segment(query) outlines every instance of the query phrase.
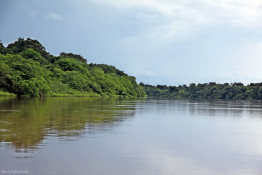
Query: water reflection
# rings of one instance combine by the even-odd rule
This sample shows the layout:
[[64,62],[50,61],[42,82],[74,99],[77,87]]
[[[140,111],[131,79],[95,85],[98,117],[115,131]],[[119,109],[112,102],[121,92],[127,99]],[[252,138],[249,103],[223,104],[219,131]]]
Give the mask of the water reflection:
[[219,117],[227,117],[236,118],[246,116],[254,118],[255,117],[262,117],[262,101],[237,101],[215,100],[181,100],[165,99],[153,98],[149,98],[145,101],[147,105],[142,106],[145,108],[144,113],[148,113],[149,110],[157,113],[165,111],[166,112],[172,112],[179,114],[194,116]]
[[[130,99],[98,98],[25,98],[20,99],[16,98],[8,98],[2,97],[0,100],[0,142],[1,142],[8,146],[13,146],[16,150],[25,152],[36,149],[38,147],[44,144],[43,141],[47,136],[54,136],[63,140],[72,141],[80,137],[87,132],[90,134],[107,130],[117,125],[128,118],[134,116],[135,112],[135,103]],[[129,104],[127,106],[126,104],[128,100]]]
[[17,152],[21,151],[26,152],[31,151],[45,144],[43,141],[47,136],[52,137],[57,137],[61,140],[68,141],[73,141],[79,139],[85,134],[91,135],[99,132],[103,132],[111,129],[122,122],[135,115],[136,112],[142,113],[150,113],[162,115],[166,112],[175,115],[186,116],[227,117],[240,118],[244,116],[255,118],[261,118],[262,110],[262,101],[197,101],[183,100],[161,99],[152,99],[150,98],[141,100],[120,98],[32,98],[0,97],[0,143],[10,147],[14,147]]
[[192,174],[207,175],[217,175],[221,174],[232,175],[246,174],[251,175],[257,175],[262,173],[262,126],[262,105],[261,101],[202,101],[159,99],[124,99],[102,98],[62,98],[28,99],[0,98],[0,165],[5,169],[28,170],[30,175],[61,174],[65,175],[78,174],[87,174],[128,175],[139,174],[171,175],[175,174],[184,175]]

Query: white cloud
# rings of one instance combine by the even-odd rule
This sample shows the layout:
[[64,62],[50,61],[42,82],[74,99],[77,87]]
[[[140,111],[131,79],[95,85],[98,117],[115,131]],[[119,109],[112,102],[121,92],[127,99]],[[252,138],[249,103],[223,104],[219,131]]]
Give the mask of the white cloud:
[[44,20],[53,21],[59,21],[63,20],[63,17],[60,15],[53,12],[50,12],[45,15],[43,17]]
[[237,23],[247,26],[254,25],[254,26],[259,25],[259,21],[261,18],[262,14],[261,10],[262,6],[262,2],[259,0],[187,0],[183,1],[173,0],[132,0],[128,1],[124,0],[115,0],[111,1],[103,0],[91,0],[91,2],[100,4],[101,5],[109,5],[113,7],[121,9],[125,11],[127,10],[134,11],[143,11],[147,12],[156,13],[165,17],[175,19],[175,17],[179,17],[184,20],[191,20],[191,22],[198,23],[220,22]]
[[236,76],[241,77],[243,77],[243,79],[248,79],[250,83],[251,82],[259,82],[261,81],[262,73],[261,66],[262,68],[262,59],[261,61],[262,55],[262,42],[258,42],[254,43],[255,42],[250,42],[246,44],[241,48],[239,48],[239,51],[235,53],[236,54],[232,57],[236,58],[234,60],[235,65],[234,65],[236,72]]
[[[105,0],[89,0],[93,3],[101,5],[110,6],[116,8],[125,12],[133,13],[135,16],[138,12],[140,14],[139,18],[144,16],[144,20],[152,20],[152,18],[158,17],[165,21],[162,25],[169,28],[168,33],[177,33],[177,30],[184,30],[185,27],[191,28],[192,27],[209,25],[226,24],[242,27],[251,28],[262,28],[262,23],[260,22],[262,18],[262,1],[256,0],[187,0],[183,1],[173,0],[128,0],[130,1],[122,0],[115,0],[111,1]],[[158,27],[160,23],[156,23],[156,27]],[[178,24],[175,28],[173,24]],[[145,15],[140,15],[143,13]]]
[[[115,23],[110,25],[119,31],[124,31],[117,40],[119,50],[116,51],[119,65],[123,64],[125,70],[139,78],[144,77],[142,81],[153,77],[168,81],[173,77],[173,82],[181,81],[185,83],[196,82],[217,81],[221,82],[230,81],[242,81],[246,83],[254,81],[260,81],[262,78],[262,73],[259,68],[262,66],[262,62],[258,58],[262,56],[260,44],[262,24],[262,0],[185,0],[181,1],[175,0],[100,0],[79,0],[85,3],[92,3],[95,10],[101,11],[105,9],[111,9],[106,12],[113,18]],[[119,19],[115,16],[123,16]],[[260,39],[255,39],[258,35]],[[254,44],[254,40],[259,41]]]

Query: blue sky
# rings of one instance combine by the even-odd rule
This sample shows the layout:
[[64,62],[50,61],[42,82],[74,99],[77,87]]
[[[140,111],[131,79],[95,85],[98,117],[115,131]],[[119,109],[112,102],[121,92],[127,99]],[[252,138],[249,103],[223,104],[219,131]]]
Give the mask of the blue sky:
[[174,85],[194,83],[217,82],[242,82],[246,83],[262,81],[262,1],[258,0],[143,0],[65,0],[61,1],[47,0],[0,0],[0,40],[5,44],[12,42],[19,37],[30,37],[39,40],[50,53],[57,55],[61,52],[72,52],[84,56],[89,62],[102,63],[113,65],[129,74],[137,77],[137,81],[149,84],[161,84]]

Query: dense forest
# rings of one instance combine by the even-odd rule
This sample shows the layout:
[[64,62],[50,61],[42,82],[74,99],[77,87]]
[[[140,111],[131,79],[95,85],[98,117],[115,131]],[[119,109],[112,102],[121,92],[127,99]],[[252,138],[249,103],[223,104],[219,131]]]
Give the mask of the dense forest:
[[185,99],[183,98],[190,99],[245,99],[262,100],[262,83],[252,83],[246,86],[242,83],[233,83],[229,84],[229,83],[220,84],[213,82],[209,82],[211,83],[197,84],[197,85],[193,83],[188,86],[185,85],[181,86],[172,86],[160,85],[154,86],[141,83],[140,84],[144,89],[145,90],[147,95],[149,96],[158,97],[171,97],[181,99]]
[[104,64],[96,64],[90,63],[80,55],[62,52],[59,56],[55,56],[47,52],[45,48],[38,40],[19,38],[18,40],[10,44],[6,48],[0,41],[0,95],[9,95],[11,94],[33,96],[139,96],[168,97],[183,99],[247,99],[262,100],[262,83],[252,83],[248,85],[241,83],[228,83],[220,84],[215,82],[200,84],[194,84],[178,86],[173,86],[159,85],[155,86],[142,83],[138,85],[135,78],[112,66]]
[[141,86],[137,84],[135,77],[127,75],[123,71],[119,70],[113,66],[102,64],[98,64],[88,63],[87,60],[80,55],[62,52],[59,56],[55,56],[47,52],[44,46],[39,41],[28,38],[27,39],[19,38],[18,40],[10,44],[6,48],[0,41],[0,95],[6,95],[11,94],[33,96],[146,96],[145,92]]

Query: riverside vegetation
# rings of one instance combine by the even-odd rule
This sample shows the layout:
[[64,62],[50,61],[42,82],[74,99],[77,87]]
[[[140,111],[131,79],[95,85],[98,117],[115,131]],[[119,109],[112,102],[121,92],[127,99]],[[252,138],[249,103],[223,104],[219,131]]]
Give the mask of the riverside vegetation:
[[58,56],[54,56],[47,52],[43,45],[39,41],[28,38],[27,39],[19,38],[18,40],[10,44],[6,48],[0,41],[0,95],[12,95],[10,94],[33,96],[146,96],[145,92],[141,86],[137,84],[135,77],[128,75],[122,71],[112,66],[104,64],[99,64],[87,63],[87,60],[80,55],[69,53],[62,53]]
[[147,95],[149,96],[160,97],[171,97],[181,99],[214,99],[231,100],[235,99],[242,100],[248,99],[253,100],[262,100],[262,83],[252,83],[248,85],[244,85],[243,83],[234,83],[228,84],[230,83],[219,84],[214,82],[210,82],[210,83],[199,84],[195,84],[193,83],[188,86],[185,85],[181,86],[172,86],[160,85],[154,86],[141,83],[140,84],[144,89],[145,90]]
[[27,39],[19,38],[18,40],[10,44],[6,48],[0,41],[0,95],[17,95],[40,96],[134,96],[141,97],[146,95],[156,97],[169,97],[181,99],[245,99],[262,100],[262,83],[252,83],[248,85],[241,83],[227,83],[221,84],[213,82],[201,84],[197,84],[193,83],[188,86],[173,86],[159,85],[155,86],[142,83],[138,85],[135,77],[128,75],[122,71],[112,66],[104,64],[98,64],[88,63],[87,60],[80,55],[62,52],[59,56],[55,56],[48,53],[44,47],[39,41],[28,38]]

